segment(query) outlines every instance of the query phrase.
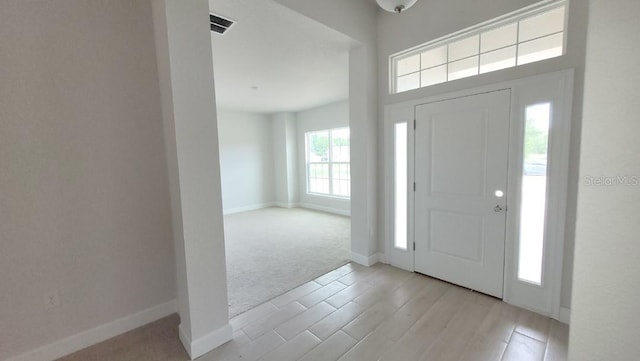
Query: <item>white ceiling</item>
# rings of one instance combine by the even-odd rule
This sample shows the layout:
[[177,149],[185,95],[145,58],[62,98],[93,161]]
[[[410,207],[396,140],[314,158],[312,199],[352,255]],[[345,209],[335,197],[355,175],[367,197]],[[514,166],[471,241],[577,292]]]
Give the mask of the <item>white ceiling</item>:
[[223,35],[212,32],[212,42],[217,104],[219,109],[264,113],[304,110],[348,98],[348,52],[351,42],[349,38],[301,15],[271,0],[208,0],[212,12],[238,21]]

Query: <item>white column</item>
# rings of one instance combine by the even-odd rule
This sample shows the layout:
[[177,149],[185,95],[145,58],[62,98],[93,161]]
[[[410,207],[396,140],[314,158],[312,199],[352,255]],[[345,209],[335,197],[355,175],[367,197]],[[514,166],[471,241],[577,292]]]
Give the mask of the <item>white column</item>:
[[369,266],[378,262],[377,251],[377,217],[377,189],[378,183],[376,178],[377,152],[377,136],[376,127],[377,123],[375,62],[374,49],[363,45],[351,49],[349,55],[349,87],[351,143],[351,177],[352,181],[351,198],[351,240],[352,260],[360,264]]
[[296,128],[295,117],[294,113],[284,112],[275,114],[271,117],[273,134],[274,170],[275,178],[276,202],[278,206],[290,208],[295,207],[298,202],[297,187],[297,180],[298,176],[296,162]]
[[192,360],[232,339],[232,330],[228,323],[228,308],[218,141],[211,42],[208,17],[209,9],[207,0],[153,0],[153,12],[168,162],[176,256],[178,291],[178,305],[181,322],[179,328],[180,338]]
[[[296,206],[299,202],[299,186],[298,181],[299,177],[297,172],[301,171],[298,169],[297,136],[297,127],[296,118],[293,113],[287,113],[290,114],[286,117],[285,124],[285,139],[286,157],[287,179],[287,201],[289,205]],[[300,156],[305,157],[302,153]]]

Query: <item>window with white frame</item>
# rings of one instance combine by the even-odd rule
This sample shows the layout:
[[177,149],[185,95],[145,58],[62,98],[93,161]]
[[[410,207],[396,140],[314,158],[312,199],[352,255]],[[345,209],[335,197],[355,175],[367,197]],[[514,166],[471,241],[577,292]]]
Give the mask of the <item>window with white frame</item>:
[[391,93],[397,93],[485,73],[539,61],[563,55],[565,47],[567,0],[543,1],[543,2],[472,27],[391,56]]
[[306,155],[307,193],[321,195],[333,196],[350,198],[350,128],[339,128],[333,129],[309,132],[305,133]]

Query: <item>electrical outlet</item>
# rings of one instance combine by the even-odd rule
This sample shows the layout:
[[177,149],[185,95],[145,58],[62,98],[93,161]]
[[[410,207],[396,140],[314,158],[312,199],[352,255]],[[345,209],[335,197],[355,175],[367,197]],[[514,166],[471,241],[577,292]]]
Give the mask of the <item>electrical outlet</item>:
[[46,292],[44,296],[45,308],[48,309],[54,308],[60,306],[60,298],[59,293],[56,289],[55,291],[47,292]]

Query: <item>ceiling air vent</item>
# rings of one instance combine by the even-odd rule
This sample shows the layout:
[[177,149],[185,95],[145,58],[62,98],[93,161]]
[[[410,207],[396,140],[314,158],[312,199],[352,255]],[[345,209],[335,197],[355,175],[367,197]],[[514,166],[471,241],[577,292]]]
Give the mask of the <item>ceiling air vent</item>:
[[235,23],[235,21],[225,18],[219,15],[211,14],[210,15],[210,25],[211,31],[218,33],[223,34]]

